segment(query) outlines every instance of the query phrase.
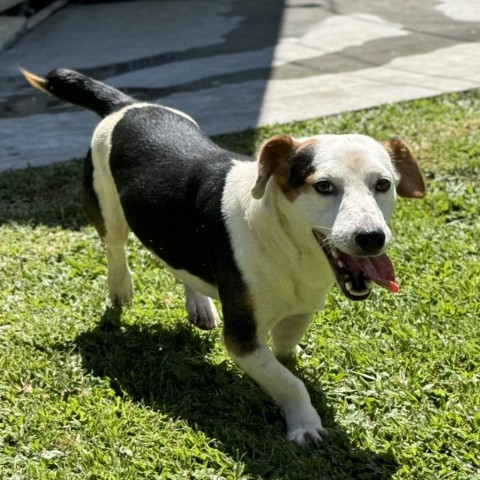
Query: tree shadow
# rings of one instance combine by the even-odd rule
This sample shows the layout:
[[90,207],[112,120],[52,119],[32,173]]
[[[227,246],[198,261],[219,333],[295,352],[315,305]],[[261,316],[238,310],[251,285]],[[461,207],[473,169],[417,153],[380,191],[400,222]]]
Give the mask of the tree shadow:
[[[76,347],[81,356],[85,370],[99,377],[108,377],[117,395],[126,396],[155,410],[184,420],[195,429],[199,429],[210,438],[215,438],[222,451],[235,458],[241,451],[246,473],[272,479],[277,478],[304,479],[302,472],[320,471],[318,478],[390,479],[399,467],[392,453],[378,453],[355,447],[350,441],[347,433],[335,422],[333,409],[327,404],[323,392],[302,375],[302,368],[293,366],[295,372],[305,383],[329,433],[328,438],[319,446],[298,447],[286,441],[284,420],[279,410],[251,379],[237,374],[229,361],[214,365],[207,359],[216,341],[215,336],[204,333],[187,324],[177,324],[174,328],[160,325],[121,325],[121,309],[111,307],[106,309],[97,328],[81,333],[75,340]],[[261,447],[248,443],[251,433],[262,440]]]

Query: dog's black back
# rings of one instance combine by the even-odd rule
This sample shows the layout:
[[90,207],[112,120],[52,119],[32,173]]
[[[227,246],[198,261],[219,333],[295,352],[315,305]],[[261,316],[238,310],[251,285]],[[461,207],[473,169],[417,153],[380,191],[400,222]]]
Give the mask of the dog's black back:
[[240,157],[217,146],[191,121],[165,108],[150,105],[128,110],[114,128],[112,135],[112,146],[110,154],[110,168],[118,190],[125,216],[130,227],[147,247],[175,269],[184,269],[210,283],[215,285],[215,257],[213,253],[219,247],[226,248],[229,244],[221,212],[221,200],[226,176],[232,165],[232,160]]

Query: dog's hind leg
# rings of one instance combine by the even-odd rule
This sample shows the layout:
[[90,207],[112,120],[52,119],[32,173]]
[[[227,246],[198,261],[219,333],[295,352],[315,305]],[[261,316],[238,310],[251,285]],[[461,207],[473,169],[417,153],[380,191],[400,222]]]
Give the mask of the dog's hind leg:
[[126,254],[126,244],[128,240],[129,228],[125,219],[117,192],[109,170],[102,167],[92,161],[92,155],[90,151],[85,161],[83,189],[83,202],[86,215],[95,227],[106,248],[108,271],[107,275],[110,299],[114,304],[121,305],[130,304],[133,298],[133,284]]
[[189,322],[201,329],[208,330],[215,328],[220,322],[219,316],[215,306],[211,298],[196,291],[185,285],[186,307]]
[[133,299],[133,283],[130,270],[128,264],[126,253],[126,245],[128,237],[128,229],[120,236],[117,231],[115,235],[108,234],[103,240],[105,241],[108,266],[108,277],[109,297],[114,304],[121,305],[130,305]]
[[272,344],[273,351],[276,357],[286,357],[293,353],[294,354],[298,354],[300,350],[298,344],[312,320],[313,314],[305,314],[301,315],[295,315],[283,319],[275,325],[271,332]]

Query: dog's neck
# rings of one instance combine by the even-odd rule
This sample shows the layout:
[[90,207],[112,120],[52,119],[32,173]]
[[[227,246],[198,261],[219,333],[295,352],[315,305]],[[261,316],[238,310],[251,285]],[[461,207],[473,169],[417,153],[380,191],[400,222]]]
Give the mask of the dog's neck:
[[291,201],[287,199],[274,178],[270,179],[265,189],[265,193],[261,199],[255,199],[252,195],[251,190],[255,184],[257,173],[257,165],[253,162],[237,162],[227,178],[226,192],[222,203],[224,214],[230,227],[235,229],[245,240],[245,246],[249,243],[247,238],[255,238],[255,245],[260,246],[264,252],[261,256],[271,256],[282,264],[292,264],[297,265],[304,262],[315,264],[319,262],[323,264],[326,260],[321,250],[316,242],[309,226],[302,224],[296,216]]

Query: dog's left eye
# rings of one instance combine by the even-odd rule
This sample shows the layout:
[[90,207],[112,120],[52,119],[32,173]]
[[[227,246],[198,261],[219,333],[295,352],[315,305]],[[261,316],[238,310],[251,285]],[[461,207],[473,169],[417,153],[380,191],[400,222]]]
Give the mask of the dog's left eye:
[[317,182],[313,185],[313,186],[318,193],[325,195],[327,195],[335,193],[335,188],[333,184],[330,181],[326,180],[321,180]]
[[378,192],[385,192],[389,190],[391,186],[391,184],[390,180],[386,178],[379,179],[375,187]]

